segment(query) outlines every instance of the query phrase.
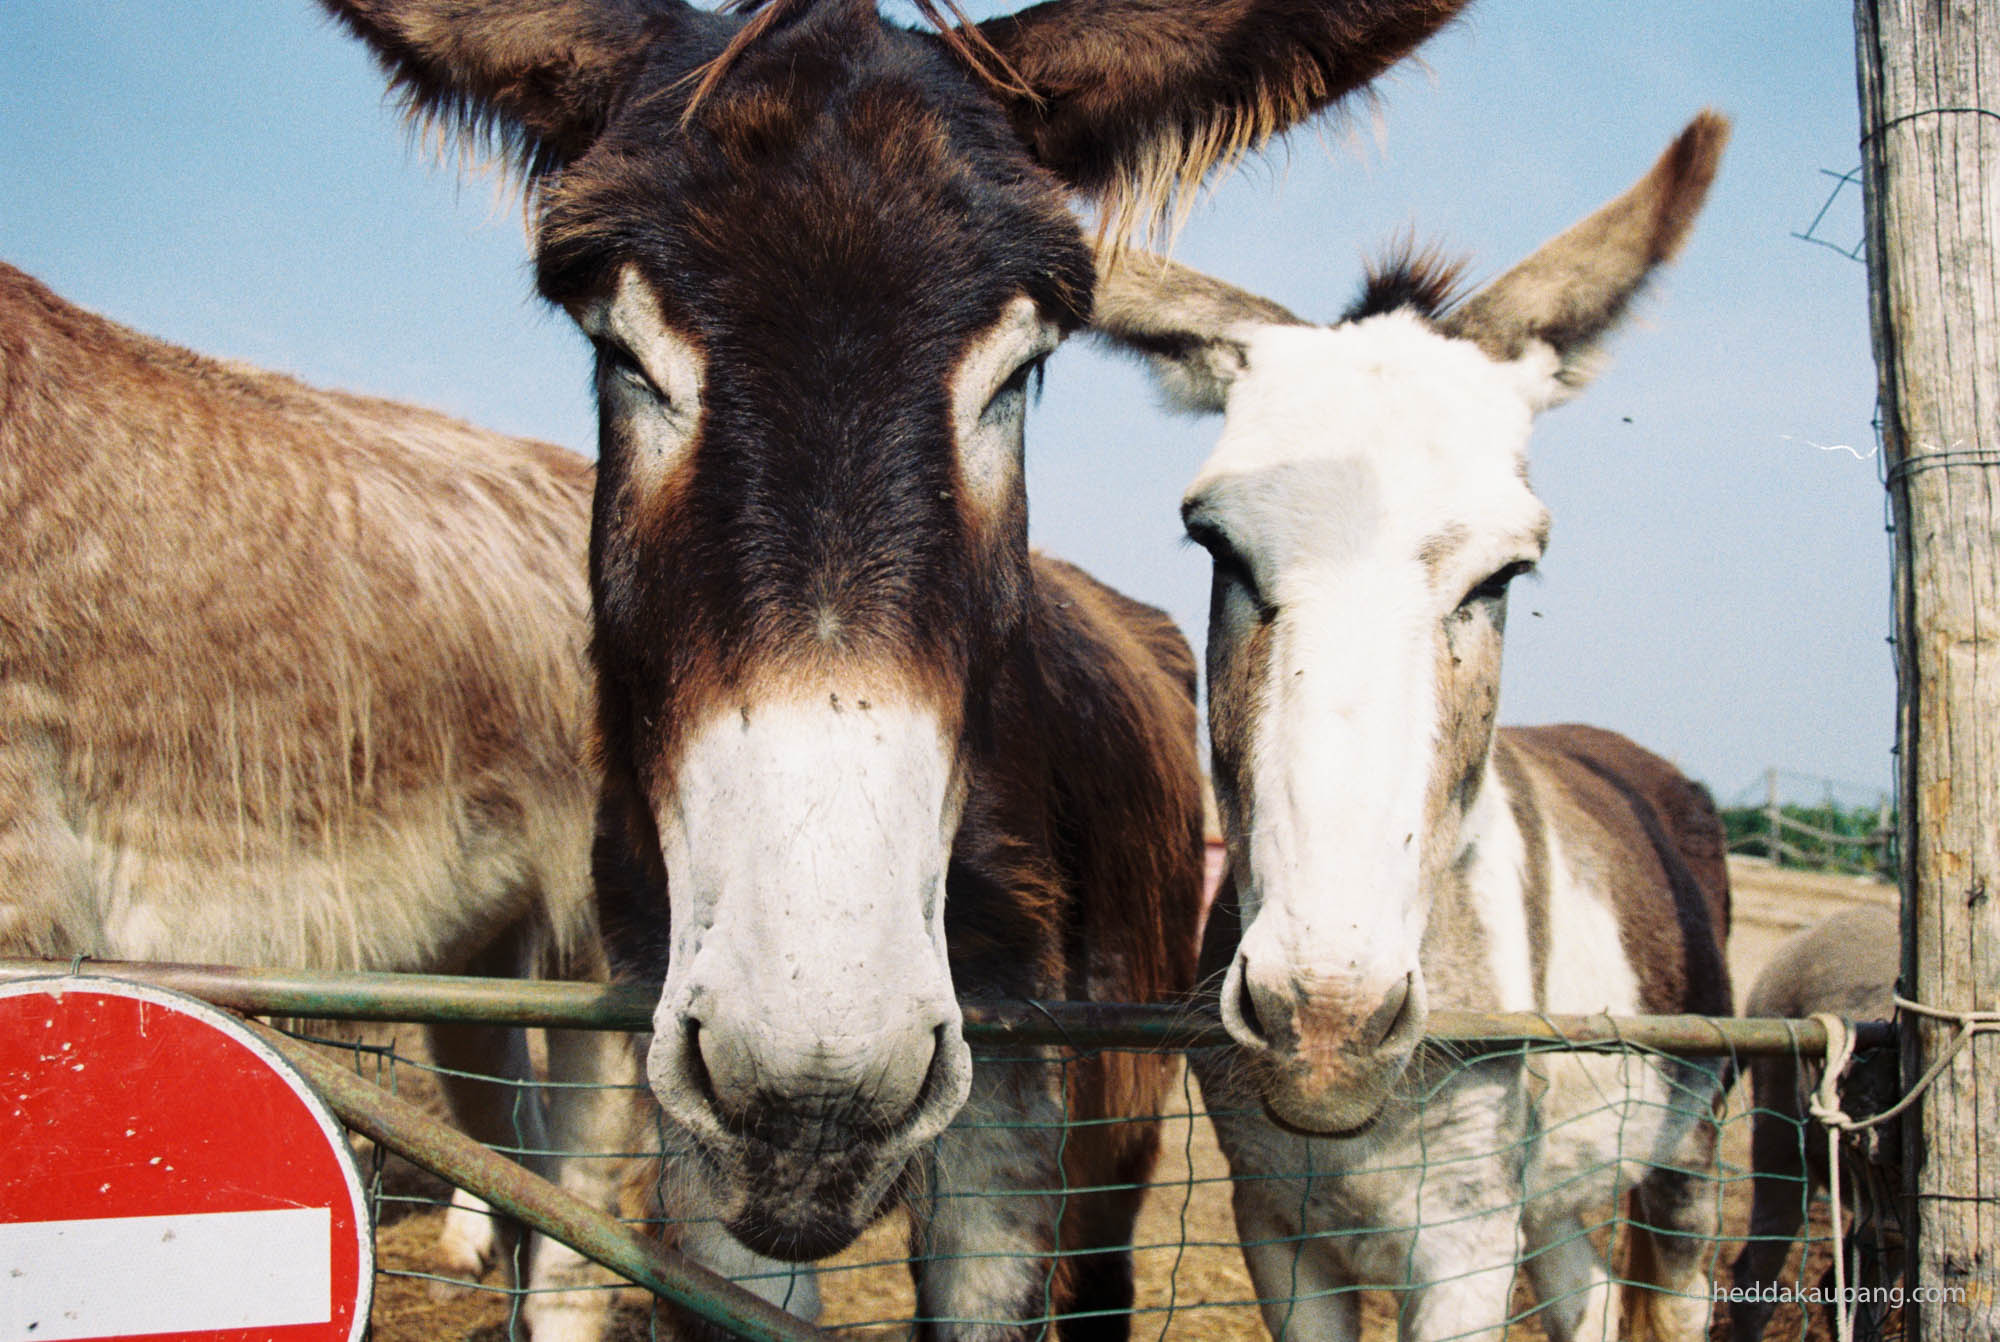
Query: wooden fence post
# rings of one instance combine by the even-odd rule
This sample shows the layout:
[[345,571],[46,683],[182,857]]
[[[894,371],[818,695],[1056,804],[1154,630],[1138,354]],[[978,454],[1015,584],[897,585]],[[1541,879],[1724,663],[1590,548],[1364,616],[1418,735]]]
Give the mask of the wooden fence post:
[[1766,769],[1766,792],[1765,815],[1767,830],[1766,851],[1774,865],[1782,865],[1784,857],[1784,817],[1779,798],[1779,770],[1773,766]]
[[[1904,993],[1957,1012],[2000,1007],[2000,757],[2000,283],[1996,283],[1996,243],[2000,243],[2000,5],[1990,0],[1855,0],[1872,333],[1878,372],[1882,439],[1896,530],[1895,598],[1899,693],[1901,880],[1904,905]],[[1986,1035],[1961,1052],[1923,1099],[1916,1121],[1906,1121],[1911,1285],[1947,1293],[1910,1310],[1911,1337],[1928,1341],[2000,1335],[2000,1037]],[[1914,1020],[1904,1049],[1906,1079],[1950,1043],[1951,1025]]]

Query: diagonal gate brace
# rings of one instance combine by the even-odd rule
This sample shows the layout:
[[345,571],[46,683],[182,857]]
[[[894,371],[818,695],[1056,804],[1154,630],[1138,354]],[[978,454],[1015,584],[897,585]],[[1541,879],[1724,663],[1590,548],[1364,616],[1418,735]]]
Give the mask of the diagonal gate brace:
[[828,1342],[832,1335],[781,1310],[729,1280],[660,1245],[654,1244],[599,1210],[397,1097],[255,1020],[246,1022],[300,1071],[345,1125],[485,1201],[493,1208],[566,1245],[639,1286],[750,1342]]

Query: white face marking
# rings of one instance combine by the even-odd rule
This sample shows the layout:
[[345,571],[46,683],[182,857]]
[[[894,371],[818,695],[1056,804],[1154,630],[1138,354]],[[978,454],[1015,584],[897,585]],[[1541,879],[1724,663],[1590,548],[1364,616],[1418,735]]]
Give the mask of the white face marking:
[[[673,790],[657,803],[657,821],[672,903],[672,945],[648,1074],[667,1111],[698,1126],[709,1122],[701,1095],[688,1093],[689,1071],[672,1050],[685,1047],[683,1021],[700,1022],[705,1068],[718,1095],[770,1086],[846,1091],[898,1118],[914,1100],[938,1046],[946,1091],[960,1085],[935,1128],[962,1102],[970,1073],[947,959],[943,917],[945,873],[963,802],[951,744],[932,712],[845,687],[720,713],[690,734],[676,764]],[[897,1140],[927,1140],[936,1130]]]
[[971,342],[952,374],[949,387],[958,470],[967,497],[981,514],[996,514],[1021,488],[1021,460],[1028,380],[1036,363],[1051,352],[1060,341],[1060,329],[1043,318],[1033,301],[1024,296],[1016,298],[992,327]]
[[612,298],[574,313],[579,325],[614,363],[604,383],[605,406],[634,449],[631,466],[636,480],[650,489],[664,482],[679,464],[696,434],[701,417],[705,361],[698,347],[668,327],[656,296],[632,265],[622,268]]
[[1414,971],[1429,904],[1421,883],[1428,799],[1441,750],[1438,696],[1454,647],[1440,666],[1441,637],[1470,591],[1501,567],[1538,557],[1547,514],[1521,477],[1529,426],[1547,370],[1496,364],[1472,344],[1443,336],[1410,314],[1396,313],[1337,328],[1266,326],[1248,335],[1248,366],[1232,387],[1222,439],[1188,492],[1190,529],[1220,531],[1247,568],[1257,601],[1232,598],[1210,629],[1223,657],[1267,619],[1268,660],[1262,672],[1241,785],[1251,807],[1234,855],[1244,880],[1245,957],[1336,981],[1384,986]]

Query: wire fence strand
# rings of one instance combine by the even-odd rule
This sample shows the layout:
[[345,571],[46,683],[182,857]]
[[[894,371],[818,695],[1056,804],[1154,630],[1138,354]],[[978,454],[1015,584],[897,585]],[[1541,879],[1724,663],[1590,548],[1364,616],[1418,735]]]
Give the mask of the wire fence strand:
[[[1335,1139],[1300,1142],[1296,1164],[1231,1170],[1217,1132],[1268,1123],[1259,1105],[1232,1099],[1227,1051],[1211,1042],[1194,1048],[1156,1113],[1079,1122],[1068,1113],[1077,1066],[1112,1053],[1174,1053],[1173,1038],[1215,1039],[1199,1012],[1113,1008],[1077,1012],[1052,1004],[988,1005],[974,1050],[983,1062],[1039,1072],[1053,1102],[1049,1115],[984,1122],[994,1133],[1029,1132],[1054,1152],[1113,1122],[1157,1125],[1161,1158],[1142,1181],[1052,1179],[980,1188],[961,1170],[927,1182],[915,1210],[978,1198],[1047,1215],[1050,1243],[1091,1197],[1129,1191],[1145,1197],[1132,1238],[1134,1335],[1205,1342],[1323,1335],[1327,1318],[1351,1318],[1369,1342],[1392,1337],[1438,1294],[1505,1277],[1499,1317],[1464,1319],[1464,1336],[1622,1335],[1617,1300],[1653,1289],[1640,1260],[1648,1211],[1633,1182],[1649,1166],[1705,1213],[1706,1228],[1678,1247],[1699,1268],[1672,1306],[1714,1319],[1765,1316],[1761,1337],[1826,1342],[1833,1282],[1845,1284],[1855,1337],[1893,1336],[1900,1325],[1901,1237],[1888,1162],[1899,1146],[1880,1126],[1843,1132],[1838,1153],[1853,1218],[1842,1257],[1826,1200],[1826,1131],[1805,1112],[1832,1037],[1851,1036],[1856,1072],[1894,1054],[1895,1029],[1883,1021],[1838,1030],[1821,1021],[1497,1017],[1451,1020],[1452,1036],[1429,1042],[1395,1102],[1417,1131],[1414,1153],[1357,1160]],[[529,1299],[520,1238],[498,1225],[492,1262],[473,1273],[440,1255],[452,1186],[357,1138],[379,1247],[374,1339],[521,1338]],[[906,1338],[922,1327],[1034,1325],[1035,1320],[922,1315],[911,1277],[912,1248],[931,1264],[997,1261],[1001,1254],[923,1241],[897,1211],[832,1259],[803,1267],[769,1264],[726,1274],[772,1301],[821,1301],[820,1321],[838,1337]],[[420,1028],[392,1021],[342,1019],[360,990],[246,991],[242,971],[224,971],[213,982],[305,1016],[284,1022],[288,1033],[385,1091],[442,1117],[444,1077],[501,1080],[438,1065]],[[669,1248],[720,1230],[672,1205],[673,1163],[683,1157],[649,1093],[625,1084],[618,1099],[643,1117],[644,1139],[607,1150],[561,1153],[617,1166],[620,1221]],[[516,1139],[493,1148],[519,1160],[556,1154],[530,1139],[535,1107],[572,1103],[590,1086],[537,1079],[509,1090]],[[607,1282],[615,1314],[609,1342],[673,1337],[673,1326],[643,1292]],[[1463,1122],[1462,1096],[1483,1087],[1527,1105],[1528,1123],[1484,1136]],[[1065,1267],[1099,1248],[1088,1245],[1037,1256],[1043,1313],[1060,1317]],[[1363,1186],[1407,1188],[1407,1221],[1356,1218]],[[543,1013],[573,1029],[580,1021],[563,992],[531,1011],[482,985],[496,1019]],[[1691,1117],[1715,1136],[1712,1166],[1702,1146],[1658,1148],[1663,1116]],[[1614,1132],[1601,1158],[1554,1169],[1549,1155],[1596,1124]],[[1464,1249],[1442,1271],[1422,1257],[1418,1233],[1455,1235]],[[1514,1180],[1485,1201],[1463,1195],[1470,1175],[1498,1164]],[[938,1171],[948,1141],[978,1136],[982,1123],[970,1118],[934,1144],[929,1163]],[[1613,1299],[1594,1332],[1571,1315]],[[565,986],[599,994],[601,1019],[622,1021],[616,1001],[582,985]],[[1717,1079],[1753,1077],[1717,1107]],[[1257,1206],[1287,1209],[1276,1222],[1237,1214]],[[426,1008],[462,1025],[469,1016],[455,1004]],[[1366,1272],[1329,1273],[1331,1261],[1372,1264]],[[1578,1208],[1538,1227],[1540,1210]],[[1577,1262],[1601,1264],[1597,1277],[1577,1278]],[[1848,1096],[1844,1120],[1872,1111]],[[413,989],[404,983],[384,990],[407,1004]],[[1491,1230],[1525,1226],[1514,1243]],[[27,969],[0,963],[0,982]]]
[[[1215,1118],[1261,1116],[1239,1110],[1208,1110],[1189,1071],[1182,1071],[1161,1113],[1117,1121],[1161,1124],[1163,1159],[1144,1185],[1052,1183],[1049,1187],[931,1190],[939,1198],[1051,1199],[1059,1219],[1079,1196],[1142,1187],[1148,1199],[1133,1244],[1137,1290],[1132,1312],[1136,1336],[1203,1341],[1266,1337],[1267,1308],[1277,1306],[1277,1320],[1332,1303],[1355,1311],[1368,1338],[1389,1338],[1416,1291],[1407,1234],[1402,1269],[1363,1284],[1324,1281],[1311,1272],[1312,1250],[1328,1241],[1380,1241],[1410,1227],[1344,1224],[1313,1210],[1339,1199],[1343,1173],[1306,1166],[1291,1173],[1233,1178],[1214,1137]],[[1810,1174],[1824,1163],[1819,1129],[1794,1112],[1758,1108],[1740,1091],[1716,1121],[1720,1158],[1712,1172],[1690,1167],[1680,1172],[1706,1183],[1717,1229],[1700,1251],[1710,1292],[1701,1303],[1726,1316],[1732,1301],[1768,1298],[1774,1305],[1768,1337],[1820,1342],[1831,1334],[1819,1302],[1829,1294],[1835,1241],[1822,1186]],[[472,1280],[435,1264],[435,1236],[452,1192],[370,1149],[367,1182],[383,1237],[377,1342],[437,1335],[442,1314],[456,1310],[464,1335],[526,1337],[519,1315],[526,1290],[504,1266]],[[921,1316],[910,1282],[909,1225],[899,1212],[840,1255],[811,1269],[827,1328],[844,1337],[903,1338],[921,1324],[1001,1326],[1014,1320]],[[1513,1281],[1504,1327],[1509,1337],[1544,1338],[1548,1314],[1574,1302],[1564,1297],[1536,1298],[1535,1272],[1570,1253],[1593,1253],[1611,1265],[1611,1286],[1644,1289],[1618,1257],[1632,1224],[1630,1201],[1609,1165],[1575,1171],[1544,1190],[1545,1195],[1599,1187],[1595,1211],[1509,1263]],[[377,1026],[357,1040],[324,1023],[299,1024],[298,1032],[390,1089],[438,1107],[436,1073],[414,1031]],[[1652,1100],[1632,1098],[1634,1069],[1666,1055],[1631,1046],[1624,1055],[1582,1054],[1547,1041],[1517,1046],[1515,1060],[1542,1068],[1585,1057],[1614,1061],[1598,1105],[1629,1125],[1647,1108],[1701,1098],[1698,1088]],[[1845,1262],[1850,1301],[1888,1299],[1901,1235],[1891,1226],[1862,1226]],[[1245,1233],[1232,1216],[1232,1197],[1253,1180],[1297,1182],[1298,1227],[1281,1233]],[[1372,1166],[1366,1177],[1413,1180],[1419,1191],[1487,1153],[1427,1150],[1425,1160]],[[663,1319],[629,1291],[619,1290],[615,1342],[673,1336]],[[1788,1260],[1769,1281],[1737,1281],[1730,1271],[1742,1246],[1761,1238],[1783,1249]],[[659,1189],[667,1143],[656,1122],[652,1149],[595,1153],[634,1167],[632,1187]],[[625,1220],[670,1242],[695,1227],[694,1220],[661,1214],[656,1197],[633,1201]],[[1790,1131],[1784,1169],[1752,1169],[1753,1128],[1760,1122]],[[1261,1295],[1245,1266],[1245,1253],[1276,1252],[1289,1260],[1282,1290]],[[1788,1206],[1798,1230],[1755,1235],[1749,1208],[1758,1199]],[[1466,1062],[1436,1051],[1446,1062],[1417,1103],[1431,1103],[1469,1066],[1493,1063],[1491,1052]],[[1802,1094],[1817,1077],[1819,1059],[1802,1045],[1792,1055],[1758,1059],[1799,1075]],[[796,1292],[803,1274],[787,1269],[735,1274],[740,1284]],[[1496,1208],[1477,1207],[1432,1217],[1430,1224],[1474,1224]],[[1862,1305],[1860,1336],[1881,1336],[1886,1307]],[[1057,1077],[1098,1050],[1077,1048],[1043,1062]],[[1492,1265],[1469,1261],[1445,1282],[1472,1278]],[[977,1261],[983,1256],[930,1249],[932,1261]],[[1060,1305],[1051,1273],[1045,1299],[1054,1318]],[[1050,1255],[1055,1263],[1089,1251],[1071,1248]]]

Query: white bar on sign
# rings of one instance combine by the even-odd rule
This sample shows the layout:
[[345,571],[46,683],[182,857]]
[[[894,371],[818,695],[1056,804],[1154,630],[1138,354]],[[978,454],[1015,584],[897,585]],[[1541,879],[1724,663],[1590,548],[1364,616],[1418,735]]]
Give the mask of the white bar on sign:
[[0,1223],[0,1342],[40,1342],[328,1322],[331,1318],[331,1215],[324,1208],[58,1221]]

